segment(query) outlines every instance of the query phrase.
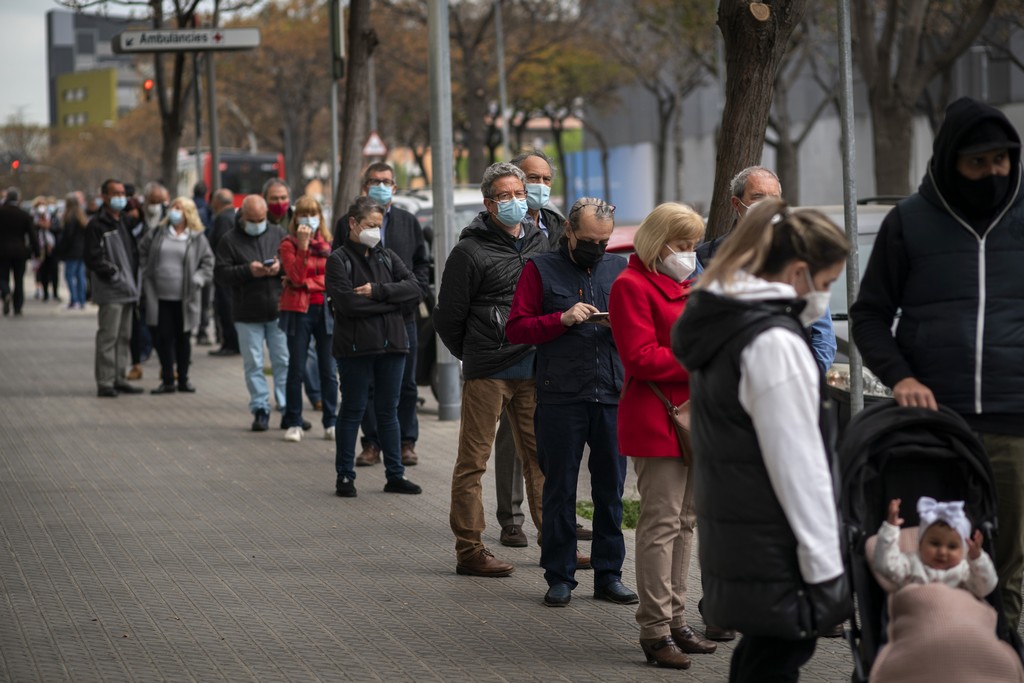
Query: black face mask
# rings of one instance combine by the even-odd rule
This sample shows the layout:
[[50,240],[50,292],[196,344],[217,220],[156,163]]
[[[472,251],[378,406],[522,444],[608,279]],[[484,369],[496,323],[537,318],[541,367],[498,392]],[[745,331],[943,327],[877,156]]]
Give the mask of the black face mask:
[[601,261],[605,252],[606,245],[577,239],[576,247],[570,250],[570,254],[575,263],[584,268],[591,268]]
[[969,217],[984,217],[992,215],[999,209],[1009,188],[1010,176],[993,175],[977,180],[970,180],[961,176],[958,180],[955,191],[958,196],[955,205],[962,209]]

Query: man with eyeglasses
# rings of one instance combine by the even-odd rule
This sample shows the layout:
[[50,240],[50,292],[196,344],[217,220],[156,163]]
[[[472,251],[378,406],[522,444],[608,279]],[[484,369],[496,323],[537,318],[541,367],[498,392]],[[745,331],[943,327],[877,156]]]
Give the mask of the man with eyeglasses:
[[512,574],[514,565],[496,559],[481,540],[485,526],[481,482],[495,437],[496,424],[503,410],[508,411],[517,452],[523,460],[531,518],[540,530],[543,477],[538,465],[533,421],[536,405],[534,374],[535,349],[527,344],[511,344],[504,333],[517,281],[527,260],[548,250],[544,236],[532,222],[524,220],[528,209],[525,173],[515,165],[503,162],[490,166],[484,173],[481,188],[485,209],[464,230],[447,259],[433,315],[436,332],[455,357],[462,361],[464,379],[459,444],[452,482],[450,524],[456,538],[457,574],[499,578]]
[[[374,162],[364,170],[361,194],[367,196],[383,209],[384,214],[381,226],[381,245],[397,254],[418,282],[423,298],[429,293],[429,280],[430,262],[422,228],[414,215],[391,203],[396,186],[393,168],[385,162]],[[415,450],[418,434],[418,390],[416,382],[416,365],[418,346],[416,311],[420,301],[412,301],[403,308],[403,316],[409,342],[409,352],[406,356],[398,407],[398,416],[401,438],[401,456],[403,467],[418,465],[418,455]],[[361,425],[363,435],[361,442],[362,449],[355,459],[356,466],[371,466],[381,462],[381,449],[373,403],[371,393]],[[349,222],[347,213],[339,219],[335,227],[332,249],[338,249],[348,238]]]
[[627,465],[617,450],[617,407],[623,370],[607,320],[608,296],[613,282],[626,266],[626,260],[604,252],[614,227],[614,207],[597,198],[582,198],[573,205],[558,250],[532,258],[523,269],[512,303],[507,330],[509,342],[537,345],[537,408],[535,422],[538,460],[544,474],[541,564],[549,587],[543,603],[555,607],[568,605],[575,581],[577,536],[575,506],[579,472],[585,444],[590,448],[589,463],[596,535],[591,562],[595,571],[594,597],[622,604],[634,603],[638,597],[621,583],[621,570],[626,551],[621,529],[623,487]]

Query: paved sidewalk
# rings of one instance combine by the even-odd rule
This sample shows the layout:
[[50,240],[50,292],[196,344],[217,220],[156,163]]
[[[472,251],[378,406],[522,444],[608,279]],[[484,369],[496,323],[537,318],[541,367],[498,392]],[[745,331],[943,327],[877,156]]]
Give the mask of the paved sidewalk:
[[[305,414],[315,425],[301,444],[284,443],[274,415],[269,433],[251,433],[240,358],[208,358],[205,347],[194,347],[193,395],[96,397],[92,373],[96,308],[71,313],[30,299],[21,318],[0,319],[0,681],[316,681],[725,681],[732,648],[727,643],[683,672],[647,667],[638,645],[634,609],[592,600],[592,576],[584,571],[570,607],[550,610],[540,603],[545,590],[534,528],[528,527],[531,547],[511,550],[498,545],[497,528],[488,528],[484,538],[497,555],[516,564],[516,573],[502,580],[456,576],[453,540],[448,524],[449,487],[459,423],[438,421],[429,406],[421,414],[420,464],[406,474],[425,488],[422,496],[385,495],[383,467],[359,468],[356,500],[334,497],[333,444],[324,441],[316,415]],[[848,681],[852,663],[842,640],[822,640],[804,681]],[[632,531],[627,533],[626,584],[634,586]],[[145,389],[158,385],[156,358],[145,364]],[[493,477],[484,478],[489,524],[493,524]],[[700,589],[695,559],[691,577],[694,607]],[[692,624],[703,627],[694,609]]]

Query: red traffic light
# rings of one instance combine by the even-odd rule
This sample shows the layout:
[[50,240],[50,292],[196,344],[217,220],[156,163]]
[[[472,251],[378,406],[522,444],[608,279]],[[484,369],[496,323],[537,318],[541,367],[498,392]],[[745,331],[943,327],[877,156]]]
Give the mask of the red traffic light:
[[20,160],[16,159],[15,159],[11,162],[11,170],[13,171],[17,171],[20,167]]
[[148,78],[143,81],[143,89],[146,101],[150,101],[154,87],[154,79]]

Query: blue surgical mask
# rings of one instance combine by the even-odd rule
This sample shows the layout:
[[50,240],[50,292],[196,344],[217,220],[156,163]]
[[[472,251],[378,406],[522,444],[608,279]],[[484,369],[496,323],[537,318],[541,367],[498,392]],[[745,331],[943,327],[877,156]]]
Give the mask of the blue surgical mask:
[[314,232],[318,229],[320,224],[320,220],[318,216],[310,216],[306,217],[302,217],[298,218],[298,224],[310,227]]
[[527,195],[527,202],[529,210],[539,210],[548,202],[550,195],[551,188],[545,184],[539,183],[526,185]]
[[168,213],[168,219],[171,225],[176,226],[181,223],[183,219],[183,214],[181,210],[175,209],[171,209]]
[[257,223],[246,221],[244,225],[245,233],[251,236],[258,236],[264,233],[267,228],[267,222],[265,220]]
[[390,203],[392,196],[392,189],[390,185],[375,185],[368,188],[368,197],[380,206],[385,206]]
[[113,210],[119,212],[125,209],[127,205],[127,198],[124,196],[115,196],[109,198],[108,203],[109,207]]
[[505,225],[511,227],[518,225],[526,215],[528,207],[526,199],[518,199],[514,198],[503,202],[496,202],[498,209],[497,217],[500,222]]

